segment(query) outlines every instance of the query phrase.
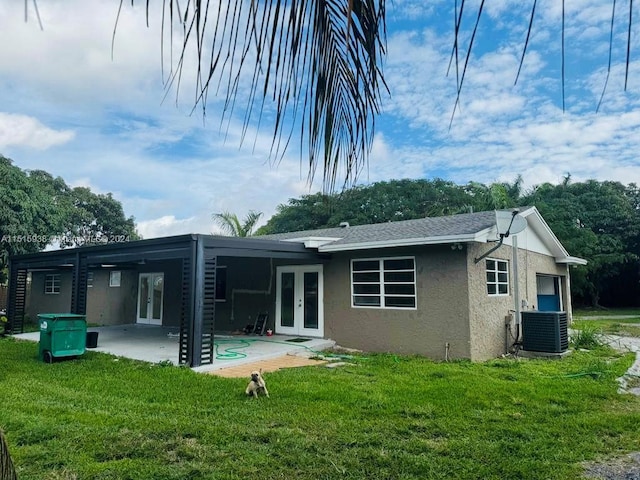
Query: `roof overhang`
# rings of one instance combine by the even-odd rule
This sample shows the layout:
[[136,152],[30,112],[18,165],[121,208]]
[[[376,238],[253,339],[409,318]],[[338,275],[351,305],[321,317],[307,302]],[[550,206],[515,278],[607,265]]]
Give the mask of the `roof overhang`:
[[584,259],[577,257],[569,256],[564,259],[558,260],[557,259],[557,263],[563,264],[574,265],[587,265],[588,261]]
[[587,260],[577,257],[570,256],[566,250],[541,215],[535,206],[527,209],[520,213],[521,216],[526,218],[528,226],[535,232],[550,251],[554,257],[557,263],[562,264],[583,265],[587,265]]
[[338,237],[318,237],[311,236],[307,237],[302,237],[282,240],[286,242],[299,243],[303,243],[305,247],[310,249],[312,248],[317,249],[327,244],[335,242],[342,239]]
[[483,231],[477,233],[449,236],[421,237],[373,242],[366,242],[346,244],[327,244],[319,247],[318,252],[333,252],[359,250],[412,246],[427,245],[436,245],[454,243],[481,242],[485,243],[487,232]]
[[300,243],[283,244],[282,242],[247,238],[219,237],[206,235],[190,234],[169,237],[118,243],[113,243],[94,246],[87,246],[12,256],[10,260],[12,268],[32,270],[36,269],[67,268],[75,266],[81,260],[93,268],[105,264],[120,266],[128,264],[138,264],[142,261],[158,261],[191,258],[195,243],[200,242],[209,249],[207,254],[218,256],[253,258],[278,258],[294,260],[309,260],[322,261],[326,256],[310,250]]

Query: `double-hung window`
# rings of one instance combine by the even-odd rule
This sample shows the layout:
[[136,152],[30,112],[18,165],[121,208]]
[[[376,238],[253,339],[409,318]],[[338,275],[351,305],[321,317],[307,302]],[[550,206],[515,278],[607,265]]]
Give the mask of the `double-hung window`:
[[491,296],[502,295],[509,295],[509,268],[507,260],[487,259],[486,264],[487,294]]
[[401,308],[416,309],[415,257],[399,257],[397,258],[360,259],[351,261],[352,299],[352,306],[357,307],[384,308]]
[[45,277],[44,294],[60,294],[60,274],[47,274]]

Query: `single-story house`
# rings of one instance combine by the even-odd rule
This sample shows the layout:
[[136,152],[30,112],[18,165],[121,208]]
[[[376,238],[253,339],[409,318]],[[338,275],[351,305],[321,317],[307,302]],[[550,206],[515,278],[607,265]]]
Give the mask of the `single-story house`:
[[571,317],[570,266],[587,262],[568,254],[534,206],[517,213],[493,211],[357,226],[350,226],[249,238],[234,238],[195,234],[83,247],[11,257],[10,261],[9,322],[13,332],[20,332],[26,316],[34,319],[38,313],[84,313],[89,323],[108,325],[139,323],[178,327],[180,363],[197,366],[214,362],[214,335],[242,330],[261,313],[268,314],[268,327],[278,334],[330,338],[343,346],[372,351],[424,355],[435,359],[456,358],[483,360],[498,356],[511,346],[521,310],[565,311]]

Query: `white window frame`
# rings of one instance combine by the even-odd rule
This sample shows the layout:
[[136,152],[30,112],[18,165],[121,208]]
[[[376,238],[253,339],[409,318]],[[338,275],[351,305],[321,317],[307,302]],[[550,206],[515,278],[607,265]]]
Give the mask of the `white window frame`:
[[58,273],[53,274],[45,274],[44,285],[44,293],[47,295],[55,295],[60,294],[61,275]]
[[92,288],[93,287],[94,277],[94,272],[92,271],[88,271],[87,274],[87,286],[88,288]]
[[109,287],[120,287],[121,285],[121,271],[117,270],[113,271],[109,271]]
[[[490,258],[485,259],[485,278],[487,295],[492,297],[497,296],[510,296],[510,284],[509,261],[504,259]],[[500,274],[506,274],[506,281],[498,279]],[[506,285],[506,292],[500,292],[500,285]],[[492,269],[489,268],[489,262],[494,262],[495,267]],[[495,286],[495,293],[490,293],[490,286]],[[499,268],[500,264],[506,265],[506,269],[503,270]],[[494,276],[494,280],[490,280],[489,278],[491,274]]]
[[[350,276],[351,294],[351,308],[365,308],[393,310],[417,310],[417,304],[416,260],[414,256],[400,256],[398,257],[355,258],[351,260]],[[384,282],[384,273],[405,273],[412,272],[414,279],[410,282]],[[401,269],[397,270],[384,268],[385,262],[391,260],[411,260],[413,263],[413,269]],[[394,285],[413,285],[413,294],[387,293],[385,286]],[[379,293],[373,293],[368,294],[358,293],[356,295],[354,285],[380,285]],[[359,281],[354,283],[354,274],[361,273],[373,273],[378,272],[378,281],[366,282]],[[401,306],[394,305],[386,306],[386,298],[413,298],[413,305]],[[365,262],[378,262],[378,270],[354,270],[354,263]],[[375,297],[379,298],[379,305],[370,305],[356,304],[356,297]]]

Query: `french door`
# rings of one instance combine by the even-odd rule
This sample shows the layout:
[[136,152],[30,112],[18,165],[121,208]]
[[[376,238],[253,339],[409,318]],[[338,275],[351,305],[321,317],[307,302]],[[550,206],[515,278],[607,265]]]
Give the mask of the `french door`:
[[323,304],[323,265],[300,265],[298,266],[283,266],[277,268],[276,303],[276,333],[288,335],[299,335],[315,337],[323,337],[324,333]]
[[163,298],[164,282],[164,273],[141,273],[139,276],[137,317],[137,323],[157,325],[162,325]]

